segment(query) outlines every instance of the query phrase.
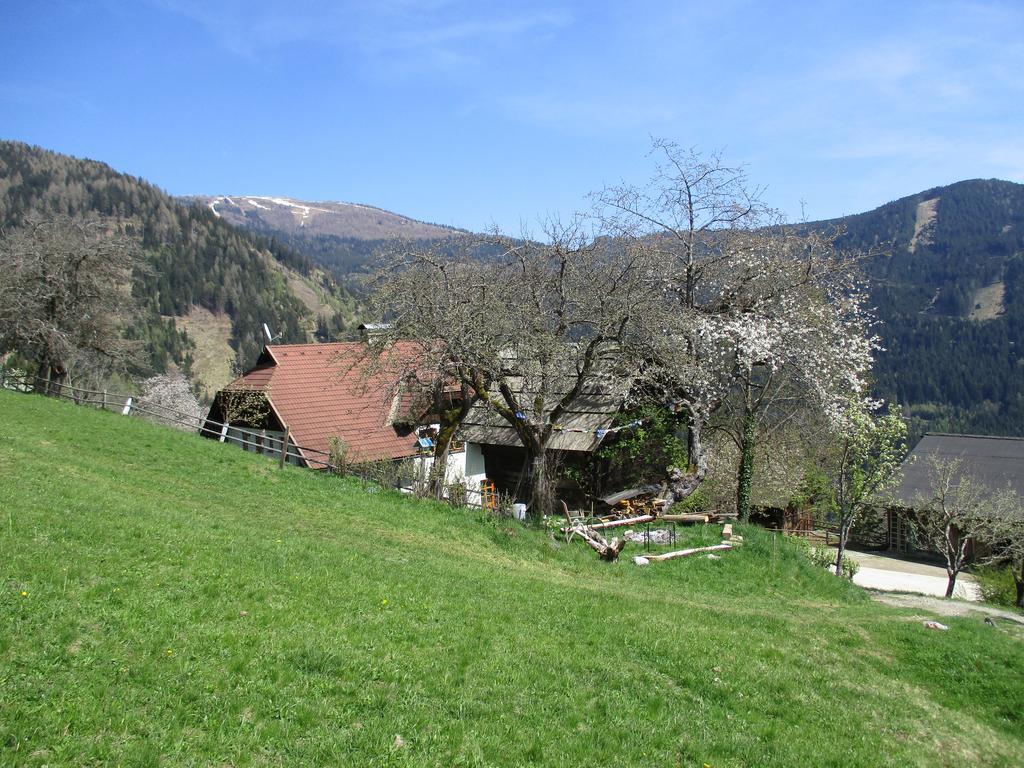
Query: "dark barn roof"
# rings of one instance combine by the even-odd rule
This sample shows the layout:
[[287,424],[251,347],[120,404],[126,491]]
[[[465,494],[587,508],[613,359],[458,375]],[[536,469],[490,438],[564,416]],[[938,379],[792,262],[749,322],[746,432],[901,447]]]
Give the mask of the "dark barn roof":
[[[592,452],[597,449],[622,408],[634,378],[617,372],[613,358],[601,358],[580,391],[558,421],[549,448],[562,451]],[[522,444],[514,428],[485,402],[479,400],[471,408],[459,430],[459,439],[472,443],[520,448]],[[536,399],[540,372],[532,362],[515,361],[510,355],[509,362],[520,370],[520,375],[510,376],[505,381],[521,403],[531,403]],[[550,404],[572,391],[576,377],[570,373],[565,373],[547,384],[546,399]],[[501,403],[501,395],[495,390],[491,395]]]
[[957,459],[962,460],[962,470],[992,491],[997,491],[1009,485],[1024,499],[1024,438],[929,433],[924,436],[904,462],[902,479],[893,492],[894,499],[903,506],[912,507],[919,498],[927,498],[932,495],[929,471],[929,460],[934,457],[949,461]]

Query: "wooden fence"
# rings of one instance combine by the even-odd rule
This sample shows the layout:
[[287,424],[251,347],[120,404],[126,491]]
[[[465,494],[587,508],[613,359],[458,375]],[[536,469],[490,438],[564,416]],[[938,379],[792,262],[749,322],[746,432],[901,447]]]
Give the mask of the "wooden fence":
[[[341,472],[381,486],[409,490],[403,482],[404,473],[400,469],[403,459],[391,460],[341,467],[335,465],[329,452],[307,446],[298,445],[291,436],[286,424],[283,437],[275,437],[262,430],[248,429],[190,414],[163,404],[128,394],[86,389],[10,371],[0,362],[0,389],[25,393],[36,393],[129,416],[141,417],[161,425],[175,425],[204,437],[224,443],[235,443],[244,449],[276,459],[282,469],[286,463],[332,472]],[[482,503],[467,498],[464,506],[480,508]]]
[[72,402],[78,405],[93,406],[103,411],[119,412],[125,416],[137,416],[166,425],[175,425],[208,438],[216,439],[220,442],[237,443],[243,448],[258,447],[257,453],[269,454],[278,458],[281,468],[288,461],[313,468],[332,469],[329,452],[297,444],[291,438],[287,426],[283,437],[278,438],[268,435],[264,431],[239,427],[197,416],[151,400],[121,393],[91,390],[8,371],[0,364],[0,389],[25,393],[37,393]]

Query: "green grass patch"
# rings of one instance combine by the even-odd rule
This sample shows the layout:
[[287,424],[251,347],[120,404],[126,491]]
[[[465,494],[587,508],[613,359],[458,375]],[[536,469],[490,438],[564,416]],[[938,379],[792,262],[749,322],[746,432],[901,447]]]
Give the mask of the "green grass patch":
[[1005,566],[991,566],[974,569],[973,573],[979,584],[983,598],[986,602],[1011,608],[1016,608],[1016,584],[1011,567]]
[[[925,630],[919,617],[873,603],[857,588],[814,567],[787,542],[745,527],[746,544],[714,561],[700,556],[637,568],[629,560],[605,565],[580,543],[566,545],[535,530],[288,467],[225,446],[120,416],[0,391],[0,763],[18,765],[466,765],[903,766],[1020,765],[1024,760],[1024,644],[974,619],[950,619],[948,633]],[[718,527],[687,529],[679,546],[718,542]]]

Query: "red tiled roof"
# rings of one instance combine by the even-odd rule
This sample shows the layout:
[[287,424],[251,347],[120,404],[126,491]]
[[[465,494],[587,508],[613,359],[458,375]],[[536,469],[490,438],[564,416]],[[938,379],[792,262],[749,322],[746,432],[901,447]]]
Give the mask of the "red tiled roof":
[[[228,388],[241,387],[265,390],[275,414],[289,427],[292,440],[299,446],[327,452],[331,437],[341,437],[348,449],[350,461],[363,461],[398,458],[416,454],[416,435],[391,424],[400,414],[401,401],[409,400],[408,395],[399,395],[397,381],[415,359],[420,347],[412,342],[397,342],[378,358],[361,341],[319,344],[268,345],[255,368],[230,384]],[[308,458],[323,459],[317,453]]]

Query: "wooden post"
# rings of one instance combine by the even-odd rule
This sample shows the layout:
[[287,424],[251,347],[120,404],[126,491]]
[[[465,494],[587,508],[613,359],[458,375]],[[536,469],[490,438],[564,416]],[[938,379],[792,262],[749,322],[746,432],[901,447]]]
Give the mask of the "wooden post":
[[6,363],[5,359],[0,359],[0,389],[5,388],[5,381]]
[[104,389],[102,392],[101,409],[105,411],[107,404],[107,391]]
[[284,436],[282,440],[281,450],[279,460],[279,468],[283,469],[287,459],[288,449],[288,445],[290,430],[286,424]]

